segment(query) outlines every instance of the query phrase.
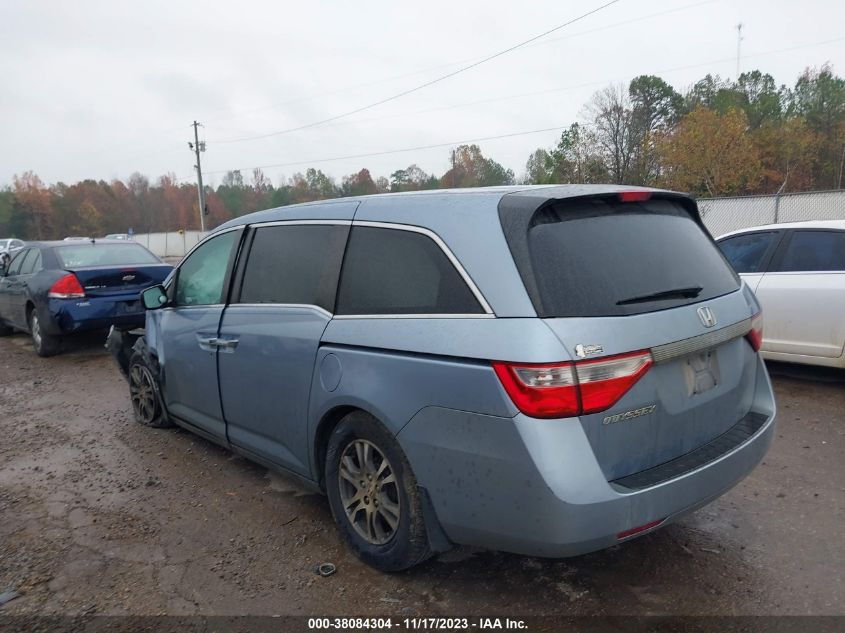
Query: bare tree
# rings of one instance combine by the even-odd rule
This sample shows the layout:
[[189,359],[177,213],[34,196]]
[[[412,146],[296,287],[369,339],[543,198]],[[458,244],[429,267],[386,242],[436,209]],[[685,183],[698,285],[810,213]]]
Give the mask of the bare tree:
[[613,181],[619,183],[627,183],[631,181],[633,162],[637,147],[637,140],[634,128],[632,108],[627,88],[621,84],[610,86],[595,93],[586,107],[595,138],[602,153]]

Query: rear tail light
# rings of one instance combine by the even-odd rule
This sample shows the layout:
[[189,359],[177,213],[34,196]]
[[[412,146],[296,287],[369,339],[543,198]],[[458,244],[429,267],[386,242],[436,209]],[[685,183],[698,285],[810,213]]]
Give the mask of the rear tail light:
[[760,311],[751,318],[751,330],[746,335],[747,339],[756,353],[761,349],[763,335],[763,318],[762,311]]
[[85,294],[84,290],[76,276],[72,273],[68,273],[53,284],[48,292],[48,298],[65,299],[70,299],[85,298]]
[[493,368],[509,396],[522,413],[537,418],[569,417],[603,411],[611,407],[647,372],[653,361],[650,352],[646,350],[586,361],[531,365],[500,362],[492,362]]

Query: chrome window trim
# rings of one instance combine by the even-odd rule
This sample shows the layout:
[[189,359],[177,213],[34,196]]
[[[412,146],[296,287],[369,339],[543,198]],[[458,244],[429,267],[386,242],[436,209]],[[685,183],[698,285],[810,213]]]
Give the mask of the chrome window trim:
[[[423,234],[433,240],[452,264],[469,288],[482,308],[485,314],[495,316],[492,309],[477,286],[452,251],[436,233],[429,229],[413,225],[374,221],[357,221],[353,221],[353,226],[360,226],[401,230]],[[384,315],[385,318],[398,316],[396,315]],[[370,317],[379,315],[365,315]]]
[[232,303],[228,304],[227,308],[249,307],[250,308],[284,308],[305,309],[314,311],[330,319],[335,318],[333,314],[324,308],[314,304],[273,303]]
[[483,319],[496,318],[494,314],[483,313],[471,314],[452,313],[442,314],[420,313],[402,313],[400,314],[370,314],[336,315],[332,316],[334,320],[348,320],[387,319]]
[[715,347],[746,335],[751,329],[751,318],[747,318],[738,322],[720,329],[692,337],[654,347],[650,350],[655,364],[663,363],[684,356]]
[[296,225],[330,225],[349,226],[353,224],[353,220],[309,219],[303,220],[290,220],[268,221],[249,224],[248,226],[254,228],[258,228],[275,226]]
[[[440,237],[432,230],[420,226],[378,221],[315,219],[302,219],[298,220],[283,220],[259,222],[246,225],[238,225],[213,234],[214,236],[244,227],[259,228],[276,226],[319,225],[360,226],[400,230],[422,234],[433,240],[454,267],[481,306],[483,313],[445,314],[364,314],[336,315],[319,306],[308,304],[267,303],[261,304],[229,303],[228,307],[243,306],[311,307],[327,315],[332,319],[344,320],[355,319],[387,319],[391,318],[408,319],[448,319],[495,318],[494,312],[482,293],[455,255]],[[183,263],[192,252],[211,237],[210,235],[192,248],[182,259]]]

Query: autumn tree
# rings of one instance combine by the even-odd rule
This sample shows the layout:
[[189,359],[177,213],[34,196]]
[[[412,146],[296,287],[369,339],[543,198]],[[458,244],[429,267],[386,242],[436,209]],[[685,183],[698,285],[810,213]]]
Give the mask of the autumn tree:
[[675,129],[662,137],[658,146],[663,166],[662,183],[669,188],[700,194],[705,194],[711,197],[737,194],[755,186],[761,178],[762,169],[756,149],[747,132],[747,118],[742,110],[732,109],[721,115],[713,110],[699,106],[683,119]]
[[526,166],[526,174],[524,180],[528,184],[571,183],[594,183],[607,182],[609,177],[592,132],[576,122],[562,132],[557,145],[550,150],[538,149],[530,156]]
[[630,137],[632,156],[630,181],[634,184],[645,185],[652,184],[659,174],[660,168],[656,147],[656,141],[661,133],[669,129],[679,118],[683,109],[683,97],[661,78],[651,75],[641,75],[630,82],[628,90],[631,107],[630,121],[631,129]]
[[816,188],[841,188],[841,175],[845,150],[845,79],[834,75],[832,69],[828,64],[818,69],[807,69],[799,78],[792,93],[789,106],[791,112],[803,118],[807,124],[819,137],[818,157],[814,175]]
[[31,171],[27,171],[20,176],[14,175],[13,180],[13,190],[15,198],[10,220],[13,230],[18,234],[37,239],[47,239],[53,236],[53,207],[50,192],[38,176]]
[[341,195],[345,197],[350,196],[358,196],[375,194],[379,191],[375,182],[374,182],[368,169],[362,168],[359,172],[343,177],[341,188]]
[[484,157],[478,145],[471,145],[459,145],[452,153],[452,167],[441,177],[440,182],[441,187],[476,187],[514,184],[514,171],[505,168],[493,159]]
[[393,172],[390,176],[389,186],[391,192],[410,191],[425,189],[431,189],[439,187],[439,182],[436,177],[427,173],[415,164],[413,164],[405,169],[400,169]]

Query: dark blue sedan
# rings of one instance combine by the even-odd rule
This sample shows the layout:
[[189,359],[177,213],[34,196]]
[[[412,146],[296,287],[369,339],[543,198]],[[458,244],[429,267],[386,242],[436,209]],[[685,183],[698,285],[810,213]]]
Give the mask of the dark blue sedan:
[[162,283],[173,269],[139,244],[128,241],[91,240],[84,242],[31,242],[14,256],[6,269],[0,271],[0,336],[19,330],[30,333],[36,352],[41,356],[50,356],[59,352],[62,336],[80,332],[115,327],[129,329],[144,326],[145,312],[139,301],[139,293],[150,286]]

